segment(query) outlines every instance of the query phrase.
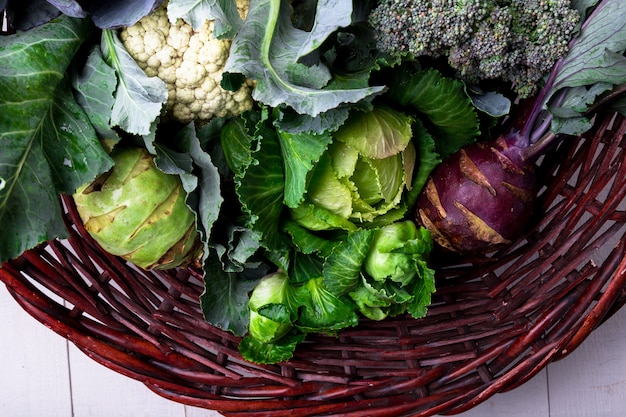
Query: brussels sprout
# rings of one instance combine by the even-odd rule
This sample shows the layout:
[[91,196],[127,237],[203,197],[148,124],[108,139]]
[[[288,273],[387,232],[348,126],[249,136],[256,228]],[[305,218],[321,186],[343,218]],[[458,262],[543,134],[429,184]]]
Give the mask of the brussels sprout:
[[195,215],[186,204],[186,194],[178,176],[166,174],[156,168],[152,157],[144,148],[116,148],[111,155],[115,163],[113,168],[92,182],[77,189],[73,197],[79,214],[86,230],[107,252],[120,257],[144,269],[166,269],[181,266],[193,260],[200,255],[201,248],[195,222]]
[[289,282],[287,275],[283,272],[279,271],[265,276],[259,281],[253,290],[249,301],[250,317],[249,330],[250,336],[259,341],[266,343],[272,343],[284,336],[292,329],[292,307],[290,302],[293,290]]
[[364,263],[364,270],[377,281],[382,281],[389,279],[404,285],[410,281],[417,274],[416,265],[416,260],[427,258],[432,246],[432,238],[429,232],[424,228],[417,228],[413,221],[403,221],[388,225],[378,230],[374,235],[372,245]]

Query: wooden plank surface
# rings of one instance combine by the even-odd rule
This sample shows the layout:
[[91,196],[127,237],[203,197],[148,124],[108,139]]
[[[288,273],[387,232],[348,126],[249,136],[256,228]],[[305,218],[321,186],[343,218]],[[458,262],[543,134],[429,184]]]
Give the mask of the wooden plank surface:
[[4,285],[0,285],[0,416],[13,417],[70,417],[72,413],[72,403],[69,370],[68,343],[63,339],[25,313],[9,294]]
[[[139,382],[123,376],[93,361],[72,345],[37,322],[21,309],[8,293],[4,286],[0,286],[0,392],[0,416],[21,417],[160,417],[219,417],[220,413],[174,403],[155,394]],[[589,337],[577,350],[561,361],[554,363],[527,383],[515,390],[497,395],[460,416],[465,417],[623,417],[626,404],[626,309],[622,309]]]

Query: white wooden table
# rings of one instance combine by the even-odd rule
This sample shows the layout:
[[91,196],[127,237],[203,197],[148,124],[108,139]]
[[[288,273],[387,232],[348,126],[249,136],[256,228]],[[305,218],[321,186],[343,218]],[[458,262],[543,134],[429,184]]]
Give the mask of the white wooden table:
[[[120,375],[91,360],[70,343],[46,328],[23,311],[11,297],[4,286],[0,283],[0,417],[219,417],[220,413],[186,406],[167,400],[153,393],[141,383]],[[498,394],[460,417],[624,417],[626,413],[626,307],[612,317],[589,337],[577,350],[561,361],[552,364],[523,386],[508,393]]]

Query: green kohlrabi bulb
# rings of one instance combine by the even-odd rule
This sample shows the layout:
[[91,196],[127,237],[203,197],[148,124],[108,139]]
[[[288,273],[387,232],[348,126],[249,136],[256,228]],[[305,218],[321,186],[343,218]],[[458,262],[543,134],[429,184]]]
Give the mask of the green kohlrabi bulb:
[[188,263],[200,255],[199,237],[195,226],[195,215],[186,204],[186,194],[178,176],[163,173],[154,164],[152,156],[143,148],[116,148],[111,155],[116,163],[112,169],[92,182],[77,189],[73,197],[79,214],[87,231],[107,252],[120,257],[144,269],[165,269],[177,267]]

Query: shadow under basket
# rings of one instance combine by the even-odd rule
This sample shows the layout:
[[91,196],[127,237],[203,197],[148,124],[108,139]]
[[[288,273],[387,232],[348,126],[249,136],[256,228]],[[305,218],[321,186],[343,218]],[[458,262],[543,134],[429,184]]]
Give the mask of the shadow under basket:
[[215,410],[227,416],[424,416],[459,413],[468,410],[494,394],[516,388],[542,370],[549,363],[569,354],[596,328],[626,302],[626,118],[611,114],[598,114],[593,129],[582,137],[567,138],[539,161],[537,171],[543,185],[539,193],[537,216],[526,235],[512,246],[483,258],[466,258],[434,253],[438,287],[426,318],[398,317],[376,322],[365,320],[335,337],[311,335],[297,349],[292,361],[273,365],[258,365],[246,362],[238,354],[239,338],[204,321],[198,299],[203,290],[201,275],[190,269],[147,273],[103,252],[82,229],[70,197],[61,197],[70,236],[64,240],[52,240],[2,265],[0,278],[23,309],[52,330],[71,341],[95,361],[144,384],[159,395],[180,403]]

